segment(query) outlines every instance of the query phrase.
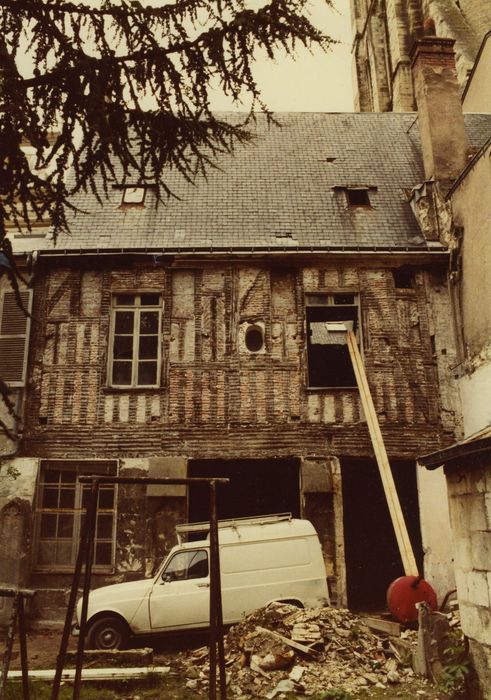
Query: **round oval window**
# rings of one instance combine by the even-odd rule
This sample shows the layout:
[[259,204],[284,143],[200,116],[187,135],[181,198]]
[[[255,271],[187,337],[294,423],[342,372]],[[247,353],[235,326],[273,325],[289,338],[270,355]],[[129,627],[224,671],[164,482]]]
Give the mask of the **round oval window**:
[[245,337],[245,344],[247,349],[251,352],[256,352],[260,351],[263,347],[264,342],[262,329],[257,326],[252,326],[247,329]]

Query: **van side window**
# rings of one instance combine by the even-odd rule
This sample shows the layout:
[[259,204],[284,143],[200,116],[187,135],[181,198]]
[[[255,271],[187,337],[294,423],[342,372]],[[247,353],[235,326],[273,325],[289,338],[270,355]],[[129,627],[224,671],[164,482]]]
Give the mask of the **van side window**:
[[207,577],[209,572],[208,563],[208,553],[204,550],[197,550],[177,553],[170,561],[166,567],[162,575],[162,580],[167,581],[184,580]]

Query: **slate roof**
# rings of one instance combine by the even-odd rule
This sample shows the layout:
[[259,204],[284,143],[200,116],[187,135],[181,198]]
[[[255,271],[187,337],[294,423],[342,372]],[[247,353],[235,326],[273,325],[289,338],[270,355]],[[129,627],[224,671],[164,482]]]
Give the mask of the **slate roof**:
[[[199,177],[193,187],[176,173],[170,172],[167,182],[179,198],[155,207],[154,194],[148,190],[144,207],[121,207],[121,191],[112,189],[110,199],[101,206],[90,193],[78,195],[74,202],[79,208],[88,212],[71,219],[71,235],[59,235],[56,249],[163,249],[171,251],[236,250],[350,249],[427,249],[405,193],[424,179],[416,113],[283,113],[276,116],[282,127],[267,126],[264,116],[258,116],[254,143],[237,147],[234,155],[225,155],[219,158],[220,170],[210,170],[207,179]],[[478,147],[491,133],[491,115],[467,115],[466,122],[471,142]],[[344,187],[368,187],[372,208],[348,207]]]

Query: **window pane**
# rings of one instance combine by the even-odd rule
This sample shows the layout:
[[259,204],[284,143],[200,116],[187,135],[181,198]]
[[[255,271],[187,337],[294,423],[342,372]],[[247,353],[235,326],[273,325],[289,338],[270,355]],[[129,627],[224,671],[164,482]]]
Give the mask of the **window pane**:
[[73,522],[74,516],[70,514],[59,514],[58,519],[57,537],[62,538],[71,538],[73,534]]
[[115,301],[116,305],[121,306],[127,306],[134,305],[135,303],[135,295],[127,294],[121,294],[116,296]]
[[[70,565],[72,562],[72,542],[67,542],[57,541],[56,546],[56,563],[60,565]],[[52,561],[48,563],[53,563]]]
[[104,509],[109,509],[113,508],[114,500],[114,486],[109,488],[104,488],[99,491],[99,508]]
[[110,565],[112,557],[112,544],[104,542],[97,542],[95,549],[95,564],[100,565]]
[[73,485],[76,481],[76,472],[74,471],[61,471],[61,482],[64,483],[73,483]]
[[129,334],[133,333],[133,329],[134,311],[117,311],[115,315],[115,333],[120,334]]
[[41,518],[40,537],[43,538],[48,538],[56,536],[56,530],[57,514],[49,514],[43,513]]
[[200,551],[195,553],[195,555],[192,559],[188,571],[188,578],[200,578],[208,576],[208,559],[206,551]]
[[159,316],[158,312],[143,311],[140,315],[140,334],[158,334],[158,320]]
[[154,306],[159,306],[160,302],[160,295],[158,294],[141,294],[141,305]]
[[82,497],[82,508],[85,508],[84,509],[88,506],[90,498],[91,491],[91,487],[86,485],[83,486]]
[[45,486],[43,490],[42,505],[43,508],[58,508],[58,494],[59,492],[57,487],[52,488]]
[[49,541],[42,541],[39,543],[38,556],[38,563],[42,565],[55,564],[56,547],[56,543]]
[[131,362],[115,361],[113,363],[113,370],[112,383],[118,385],[131,385],[131,378],[132,366]]
[[338,305],[342,305],[345,304],[351,305],[355,303],[355,298],[353,294],[338,294],[334,295],[334,304]]
[[306,295],[306,302],[307,306],[311,306],[328,305],[329,303],[329,295]]
[[156,359],[158,354],[158,336],[141,336],[139,340],[139,359]]
[[113,354],[114,359],[131,359],[133,355],[133,336],[129,335],[121,336],[123,335],[115,335],[114,339]]
[[75,500],[75,488],[70,489],[64,488],[60,490],[60,494],[59,507],[62,508],[74,508]]
[[186,578],[187,570],[190,559],[195,552],[182,552],[175,555],[168,564],[162,576],[170,580],[177,580]]
[[46,470],[44,473],[44,483],[58,483],[60,479],[60,474],[61,474],[59,470]]
[[112,531],[113,519],[112,515],[108,515],[99,515],[97,519],[97,538],[99,539],[104,538],[108,539],[112,537]]
[[138,385],[155,385],[157,382],[157,362],[138,362]]

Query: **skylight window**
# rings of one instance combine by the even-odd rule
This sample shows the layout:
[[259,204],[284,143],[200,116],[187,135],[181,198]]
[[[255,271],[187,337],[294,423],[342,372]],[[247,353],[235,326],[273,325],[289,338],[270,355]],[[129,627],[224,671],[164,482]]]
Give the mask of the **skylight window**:
[[371,201],[370,203],[369,193],[367,188],[346,188],[346,194],[348,205],[351,207],[371,207]]
[[144,203],[146,188],[139,186],[128,186],[123,188],[122,203],[126,205],[141,205]]

